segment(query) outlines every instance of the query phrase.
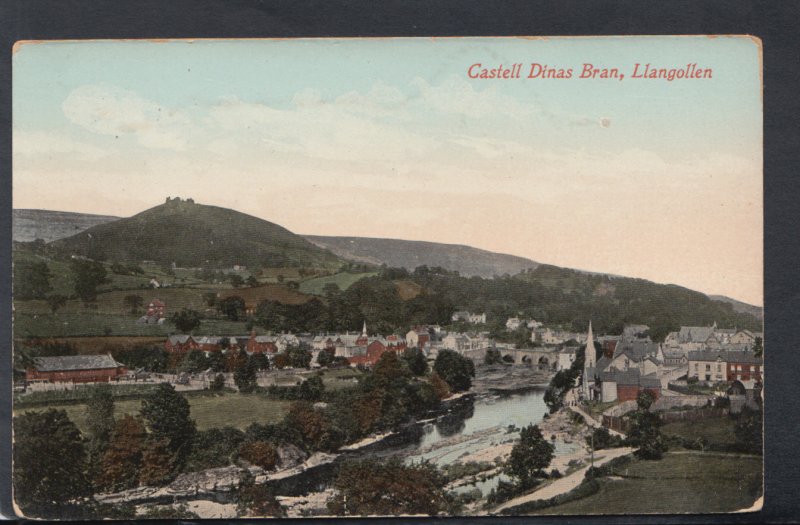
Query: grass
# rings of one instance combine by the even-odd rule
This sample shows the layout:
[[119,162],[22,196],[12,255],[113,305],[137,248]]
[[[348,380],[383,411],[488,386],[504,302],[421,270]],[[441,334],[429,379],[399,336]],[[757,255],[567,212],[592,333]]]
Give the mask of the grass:
[[682,421],[674,422],[666,424],[661,428],[662,433],[667,436],[671,435],[678,436],[694,440],[701,437],[705,439],[710,443],[731,444],[736,442],[734,431],[735,423],[732,419],[725,417],[718,417],[716,418],[708,418],[698,422]]
[[[220,395],[191,395],[187,396],[190,406],[191,416],[196,422],[198,430],[230,426],[243,430],[252,423],[272,423],[280,421],[289,409],[290,401],[274,400],[257,395],[246,395],[237,393]],[[25,408],[14,411],[17,415],[31,411],[49,408],[63,409],[84,434],[87,428],[86,404],[75,404],[73,405],[51,405],[47,407]],[[123,400],[115,402],[115,417],[119,418],[126,414],[137,415],[141,407],[141,400]]]
[[558,514],[569,515],[602,514],[696,513],[727,512],[750,507],[762,492],[762,472],[763,462],[761,457],[727,454],[690,452],[686,453],[669,453],[660,461],[635,460],[615,473],[624,479],[600,479],[600,492],[585,498],[534,512],[538,514]]
[[[176,330],[171,324],[157,325],[136,324],[136,316],[105,314],[89,311],[75,314],[64,313],[35,315],[35,314],[16,313],[14,317],[14,338],[37,337],[118,336],[154,337],[159,336],[165,337]],[[246,335],[245,322],[235,322],[219,319],[204,319],[198,329],[194,330],[194,335]]]
[[356,282],[364,278],[377,275],[377,272],[365,273],[359,273],[342,272],[333,275],[315,278],[304,281],[300,284],[299,290],[305,294],[323,295],[325,285],[332,283],[336,284],[342,291],[346,290]]

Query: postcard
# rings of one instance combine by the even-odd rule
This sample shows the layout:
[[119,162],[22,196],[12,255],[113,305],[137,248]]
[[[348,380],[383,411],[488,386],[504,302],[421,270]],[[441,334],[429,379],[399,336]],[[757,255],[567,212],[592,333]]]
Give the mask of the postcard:
[[13,49],[13,498],[19,516],[49,519],[186,519],[275,517],[615,515],[732,513],[760,510],[763,504],[763,250],[761,42],[751,36],[22,41]]

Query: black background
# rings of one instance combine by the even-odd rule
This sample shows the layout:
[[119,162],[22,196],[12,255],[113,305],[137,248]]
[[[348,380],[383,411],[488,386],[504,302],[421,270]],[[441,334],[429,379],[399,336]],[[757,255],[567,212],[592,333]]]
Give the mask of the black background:
[[[732,0],[720,1],[516,1],[493,2],[469,0],[419,1],[229,0],[92,1],[80,0],[0,0],[0,210],[0,384],[5,391],[0,400],[0,508],[7,517],[14,517],[10,506],[11,222],[11,47],[16,40],[127,38],[203,38],[363,36],[455,36],[749,34],[763,39],[764,68],[765,330],[765,507],[757,514],[678,516],[619,516],[580,518],[461,518],[435,521],[467,523],[691,523],[800,522],[800,464],[798,402],[800,371],[800,334],[798,330],[800,295],[797,279],[800,266],[798,171],[800,146],[798,123],[800,52],[797,34],[800,29],[800,3],[793,1],[761,2]],[[659,493],[632,493],[631,498],[659,498]],[[369,520],[369,522],[421,522],[413,519]]]

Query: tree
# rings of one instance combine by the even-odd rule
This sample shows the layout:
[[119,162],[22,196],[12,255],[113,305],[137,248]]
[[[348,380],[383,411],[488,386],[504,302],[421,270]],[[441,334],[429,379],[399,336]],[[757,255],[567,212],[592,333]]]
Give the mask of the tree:
[[178,371],[190,373],[199,373],[204,371],[209,367],[209,363],[203,351],[195,349],[188,352],[178,367]]
[[51,294],[45,299],[53,314],[55,314],[58,310],[66,304],[68,298],[66,296],[59,294]]
[[127,414],[115,424],[109,445],[103,456],[99,476],[98,485],[106,490],[113,491],[125,490],[137,486],[142,460],[143,445],[146,437],[146,431],[142,422],[138,419]]
[[757,357],[762,357],[763,353],[763,339],[760,337],[756,337],[755,340],[753,348],[754,355]]
[[169,320],[176,328],[179,332],[190,332],[200,326],[201,320],[200,314],[194,310],[183,308],[183,309],[170,315]]
[[235,288],[238,288],[244,284],[244,280],[240,275],[236,274],[231,274],[229,277],[229,281],[231,285]]
[[16,299],[39,299],[44,298],[46,294],[53,289],[50,283],[51,273],[46,262],[38,262],[23,260],[14,264],[14,295]]
[[506,473],[517,480],[521,488],[531,488],[536,484],[537,480],[546,476],[545,470],[550,464],[554,456],[554,446],[545,439],[537,425],[530,425],[523,428],[520,433],[520,440],[514,445],[506,465]]
[[317,359],[317,363],[322,367],[326,367],[330,365],[333,361],[335,356],[333,351],[330,351],[326,349],[322,349],[318,352]]
[[95,470],[90,474],[93,479],[99,474],[97,470],[110,442],[112,432],[115,426],[114,413],[114,403],[112,390],[109,384],[98,384],[93,387],[91,396],[87,404],[86,412],[87,416],[88,451],[90,468]]
[[240,363],[234,371],[234,382],[241,393],[251,393],[257,388],[257,377],[255,364],[251,357],[250,359],[243,350],[241,351],[244,355],[240,361]]
[[431,374],[429,379],[430,383],[439,399],[444,399],[450,396],[450,386],[435,372]]
[[412,373],[416,376],[423,376],[428,370],[428,365],[427,358],[423,352],[416,347],[412,347],[405,350],[403,354],[403,359]]
[[498,364],[502,362],[502,357],[500,351],[494,348],[489,348],[486,352],[484,358],[484,364],[489,365]]
[[451,388],[455,392],[468,390],[471,386],[471,378],[475,376],[474,364],[471,359],[462,356],[456,352],[451,350],[442,350],[438,354],[434,364],[434,370],[440,377],[446,381]]
[[266,441],[251,441],[242,444],[239,448],[239,457],[254,465],[258,466],[266,470],[272,470],[275,466],[278,460],[278,455],[274,446]]
[[238,296],[232,296],[219,300],[217,303],[217,307],[221,314],[222,314],[232,321],[238,321],[244,317],[245,309],[245,303],[244,299]]
[[409,466],[405,465],[396,457],[386,461],[371,460],[344,463],[334,483],[336,495],[328,501],[328,509],[333,513],[340,516],[397,515],[435,515],[444,510],[447,500],[444,489],[445,480],[436,468],[428,462]]
[[190,417],[190,409],[188,401],[176,391],[172,385],[163,383],[158,385],[154,392],[143,399],[140,414],[144,419],[151,434],[151,437],[157,439],[162,438],[166,439],[168,448],[175,458],[175,469],[181,468],[189,451],[196,429],[195,422]]
[[143,304],[143,297],[139,295],[133,294],[129,294],[124,297],[123,301],[125,306],[129,309],[131,314],[136,314],[138,310]]
[[207,292],[203,294],[203,300],[208,307],[213,307],[216,305],[217,301],[217,293],[215,292]]
[[252,275],[245,280],[246,284],[250,287],[255,287],[259,285],[259,283],[256,277]]
[[759,454],[763,454],[763,433],[762,412],[759,410],[754,410],[748,407],[744,407],[741,413],[739,414],[734,427],[734,434],[736,442],[742,449],[750,453]]
[[156,486],[163,484],[171,480],[176,471],[176,462],[178,458],[170,449],[169,439],[151,436],[146,441],[142,453],[142,465],[140,473],[140,482],[145,485]]
[[221,391],[225,386],[225,376],[220,373],[215,375],[215,376],[209,387],[212,390],[217,391]]
[[645,411],[649,410],[652,405],[655,401],[655,396],[650,392],[644,389],[637,397],[637,405],[639,410]]
[[669,447],[660,432],[661,421],[657,414],[648,410],[652,404],[653,397],[643,392],[637,398],[638,410],[631,414],[631,426],[627,436],[628,443],[639,448],[633,453],[641,459],[652,460],[660,460]]
[[94,301],[97,295],[97,287],[108,282],[106,269],[102,263],[94,261],[75,259],[72,264],[74,287],[76,295],[86,303]]
[[13,418],[14,439],[13,450],[13,483],[15,500],[27,517],[58,518],[60,505],[76,498],[80,498],[89,494],[89,485],[84,472],[86,457],[79,429],[69,419],[65,411],[50,409],[43,412],[34,411]]
[[238,510],[241,516],[246,517],[284,517],[287,513],[276,499],[270,488],[264,484],[256,484],[253,476],[247,470],[241,477],[236,492],[236,500],[238,503]]

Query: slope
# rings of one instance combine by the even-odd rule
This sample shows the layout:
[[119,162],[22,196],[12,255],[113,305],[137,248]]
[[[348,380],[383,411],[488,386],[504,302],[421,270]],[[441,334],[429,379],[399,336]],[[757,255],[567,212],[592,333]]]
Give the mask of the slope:
[[513,275],[527,269],[537,267],[538,263],[522,257],[495,253],[467,246],[420,241],[412,241],[393,239],[354,237],[336,237],[307,235],[304,237],[318,246],[329,250],[340,257],[359,262],[378,265],[385,264],[390,267],[404,267],[410,271],[419,266],[440,267],[453,271],[457,271],[462,275],[489,278],[493,276],[506,274]]
[[251,267],[313,267],[336,268],[342,263],[336,256],[282,227],[267,221],[229,209],[198,204],[190,200],[171,199],[165,203],[128,218],[92,227],[78,234],[49,243],[48,249],[66,256],[74,255],[116,261],[140,261],[149,260],[168,265],[174,264],[178,267],[199,267],[222,268],[240,265]]

